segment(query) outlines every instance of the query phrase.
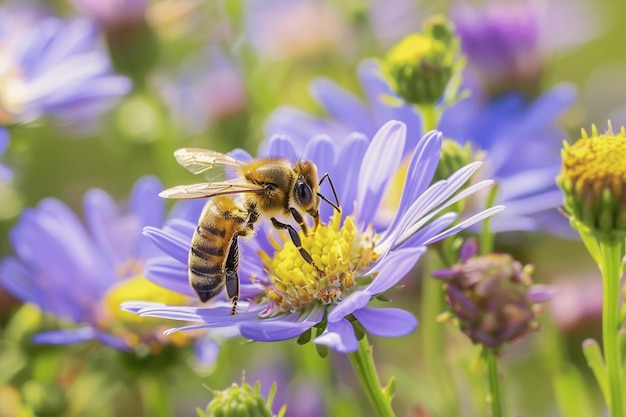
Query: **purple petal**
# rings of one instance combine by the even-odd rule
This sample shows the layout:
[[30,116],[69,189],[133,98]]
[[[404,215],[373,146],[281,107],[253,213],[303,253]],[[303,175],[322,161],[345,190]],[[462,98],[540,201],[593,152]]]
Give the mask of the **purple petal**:
[[161,182],[157,177],[151,176],[145,176],[137,180],[133,188],[130,198],[130,212],[133,213],[140,219],[142,228],[148,226],[161,227],[165,218],[165,201],[157,195],[164,188]]
[[85,217],[90,231],[100,250],[107,258],[112,263],[120,262],[128,258],[135,243],[135,239],[140,236],[140,226],[139,219],[133,216],[122,216],[119,212],[117,205],[111,196],[102,190],[98,189],[90,189],[84,196]]
[[427,248],[420,246],[418,247],[406,247],[392,252],[375,266],[374,271],[378,274],[371,284],[364,290],[371,295],[378,295],[388,290],[397,284],[401,279],[405,277],[408,273],[415,265]]
[[366,153],[369,146],[369,141],[367,137],[359,134],[353,134],[348,137],[341,146],[337,160],[337,166],[333,173],[333,180],[335,184],[341,206],[346,213],[353,213],[359,179],[359,172]]
[[70,344],[79,343],[87,341],[96,340],[98,332],[93,328],[88,326],[78,328],[63,330],[56,330],[39,333],[34,335],[32,341],[39,344]]
[[44,332],[37,334],[33,337],[33,343],[44,344],[51,344],[55,345],[64,344],[74,344],[89,341],[97,340],[107,345],[115,348],[119,350],[130,350],[129,345],[121,339],[105,332],[100,331],[88,326],[73,329],[59,330]]
[[532,286],[528,289],[527,296],[528,301],[532,303],[540,303],[548,301],[552,299],[557,294],[558,290],[555,286],[542,284],[537,284]]
[[292,321],[282,320],[262,319],[260,320],[250,321],[240,324],[239,327],[242,336],[252,340],[269,342],[274,341],[287,340],[297,337],[315,325],[317,321]]
[[283,135],[273,135],[268,142],[268,146],[267,157],[279,157],[285,159],[289,161],[293,161],[297,160],[299,156],[297,152],[291,139]]
[[161,250],[181,263],[187,265],[191,241],[183,239],[179,236],[175,236],[160,229],[152,227],[147,227],[143,229],[143,234],[148,238]]
[[410,312],[395,308],[372,308],[367,307],[354,311],[353,314],[368,332],[374,335],[384,337],[397,337],[404,336],[411,333],[416,330],[418,323],[416,318]]
[[1,126],[0,127],[0,155],[4,154],[7,148],[8,148],[10,136],[8,131],[5,127]]
[[356,351],[358,348],[358,342],[351,323],[344,319],[334,323],[329,322],[327,328],[322,335],[319,336],[314,339],[314,343],[324,345],[330,347],[339,352],[344,353],[350,353]]
[[381,73],[379,63],[371,59],[365,61],[359,65],[358,72],[365,94],[371,107],[376,126],[381,126],[390,120],[399,120],[405,123],[407,128],[406,143],[402,154],[408,154],[413,150],[422,136],[422,130],[420,117],[418,113],[409,105],[399,107],[391,106],[383,99],[386,96],[395,96],[386,80]]
[[[314,134],[327,134],[336,139],[344,136],[350,132],[335,121],[331,121],[310,115],[299,109],[291,107],[283,106],[275,110],[269,117],[265,125],[265,130],[267,135],[284,135],[292,139],[300,149],[304,148]],[[267,141],[263,141],[258,155],[268,155]]]
[[379,206],[384,193],[400,165],[405,141],[406,131],[406,126],[402,122],[392,121],[383,125],[372,140],[363,160],[359,174],[359,180],[356,198],[357,204],[355,208],[358,222],[367,224],[372,221]]
[[[321,178],[324,174],[332,172],[335,162],[335,147],[334,143],[328,135],[317,135],[310,140],[306,146],[304,155],[310,160],[316,163],[318,171],[318,176]],[[325,222],[329,218],[333,211],[333,208],[329,205],[322,201],[320,208],[320,219]],[[334,200],[331,189],[326,183],[324,189],[329,191],[323,193],[330,201]]]
[[426,190],[430,184],[439,163],[442,139],[442,132],[435,131],[431,131],[422,138],[414,151],[410,161],[398,211],[402,212]]
[[465,240],[460,249],[460,259],[465,262],[474,256],[478,253],[478,241],[474,238],[470,238]]
[[400,244],[399,241],[394,241],[392,247],[394,249],[410,246],[424,246],[425,242],[429,242],[433,237],[439,234],[455,222],[459,217],[457,213],[452,212],[443,213],[443,214],[427,223],[407,239]]
[[376,129],[368,110],[358,98],[333,82],[326,78],[318,78],[311,83],[312,94],[325,109],[332,118],[336,119],[344,125],[351,131],[368,134]]
[[219,355],[221,345],[218,341],[213,338],[209,337],[202,337],[197,339],[194,345],[195,358],[199,366],[206,368],[211,367],[216,364],[217,359]]
[[348,315],[352,313],[357,309],[362,308],[367,305],[372,295],[373,294],[362,291],[356,291],[351,294],[334,307],[328,314],[327,320],[330,323],[338,322]]
[[146,277],[151,281],[158,285],[176,292],[193,297],[197,296],[189,284],[187,266],[169,257],[158,257],[148,260],[145,265],[146,271]]
[[435,236],[424,243],[426,245],[428,245],[444,239],[461,231],[466,229],[475,224],[487,218],[503,211],[505,206],[495,206],[476,214],[467,219],[464,220],[453,227]]

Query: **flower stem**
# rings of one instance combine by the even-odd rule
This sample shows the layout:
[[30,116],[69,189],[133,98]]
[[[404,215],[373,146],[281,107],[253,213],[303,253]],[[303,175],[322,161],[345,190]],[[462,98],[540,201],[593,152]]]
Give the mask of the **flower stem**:
[[143,411],[143,416],[148,417],[171,417],[167,391],[165,384],[166,378],[162,375],[149,374],[140,376],[138,380],[138,385],[142,403]]
[[[483,221],[482,228],[479,239],[480,239],[480,252],[483,256],[492,252],[494,248],[495,234],[490,230],[491,216]],[[496,198],[498,193],[498,186],[494,185],[490,190],[488,196],[485,207],[492,207],[495,203]]]
[[422,121],[422,133],[424,134],[428,132],[437,128],[438,122],[440,115],[435,105],[433,104],[415,106],[417,113],[421,115]]
[[391,407],[391,398],[393,393],[388,391],[387,387],[381,387],[375,367],[372,353],[374,349],[369,345],[366,335],[359,342],[359,346],[358,350],[349,354],[350,360],[359,380],[376,412],[379,417],[393,417],[395,415]]
[[485,355],[487,360],[490,392],[490,400],[492,413],[491,417],[502,417],[502,399],[501,399],[499,382],[497,362],[496,354],[492,348],[485,348]]
[[603,300],[602,323],[603,344],[604,358],[608,374],[609,392],[607,400],[611,417],[622,417],[624,414],[622,394],[622,361],[620,350],[618,334],[620,326],[619,304],[620,296],[620,277],[621,243],[616,242],[600,241],[601,255],[601,268],[603,283]]

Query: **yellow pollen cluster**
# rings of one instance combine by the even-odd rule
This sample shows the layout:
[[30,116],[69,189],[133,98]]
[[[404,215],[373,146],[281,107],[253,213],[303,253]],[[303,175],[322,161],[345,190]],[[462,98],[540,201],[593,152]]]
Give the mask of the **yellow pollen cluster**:
[[560,177],[570,179],[578,192],[590,193],[593,198],[601,198],[604,189],[609,189],[612,195],[618,196],[622,194],[626,185],[626,136],[616,136],[600,135],[602,136],[581,139],[571,146],[566,147],[563,152],[563,169]]
[[283,243],[274,245],[276,250],[273,257],[264,252],[259,253],[270,276],[273,287],[266,290],[266,296],[284,311],[295,311],[316,303],[327,305],[341,300],[356,284],[355,279],[357,271],[371,264],[378,256],[374,250],[375,244],[372,230],[360,234],[353,218],[348,216],[341,225],[341,216],[335,213],[328,225],[321,224],[315,232],[306,236],[301,233],[302,246],[311,256],[314,266],[304,260],[298,248],[286,236]]

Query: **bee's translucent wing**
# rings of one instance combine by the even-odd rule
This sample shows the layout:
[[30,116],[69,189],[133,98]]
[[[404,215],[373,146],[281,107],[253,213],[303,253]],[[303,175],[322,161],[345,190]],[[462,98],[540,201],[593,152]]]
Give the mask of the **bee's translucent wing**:
[[264,187],[239,180],[235,181],[229,181],[209,183],[201,183],[186,185],[180,185],[162,191],[159,195],[164,198],[181,199],[186,199],[205,198],[229,194],[252,193],[260,193],[264,192]]
[[215,151],[198,148],[182,148],[175,151],[174,155],[179,164],[184,167],[189,171],[195,174],[202,173],[216,166],[223,166],[239,168],[244,164],[244,162],[225,154]]

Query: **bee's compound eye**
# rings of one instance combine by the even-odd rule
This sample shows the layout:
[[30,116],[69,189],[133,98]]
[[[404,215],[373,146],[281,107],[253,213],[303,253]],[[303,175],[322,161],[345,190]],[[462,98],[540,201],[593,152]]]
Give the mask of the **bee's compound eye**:
[[297,200],[303,205],[307,206],[312,203],[313,197],[312,191],[310,186],[304,182],[298,181],[295,191]]

